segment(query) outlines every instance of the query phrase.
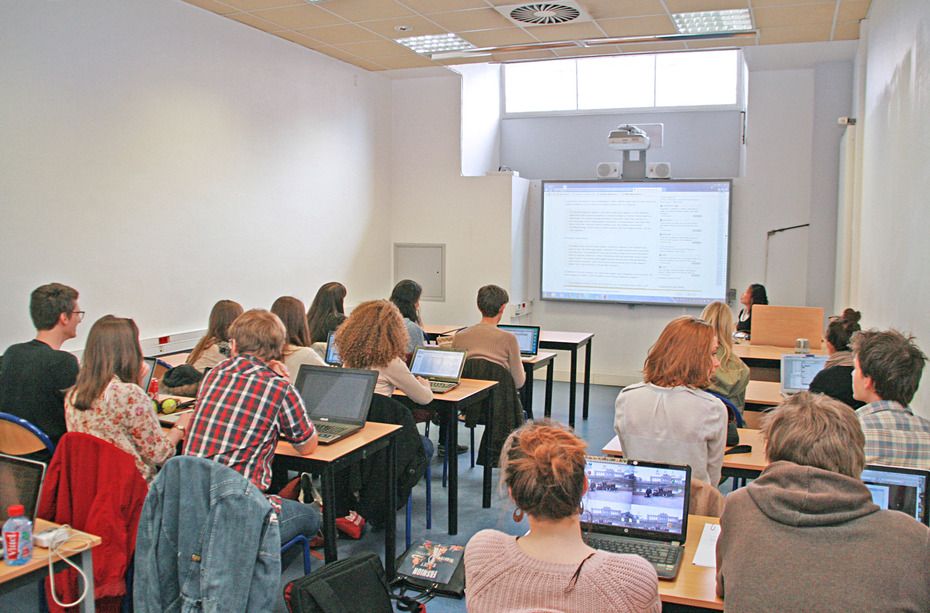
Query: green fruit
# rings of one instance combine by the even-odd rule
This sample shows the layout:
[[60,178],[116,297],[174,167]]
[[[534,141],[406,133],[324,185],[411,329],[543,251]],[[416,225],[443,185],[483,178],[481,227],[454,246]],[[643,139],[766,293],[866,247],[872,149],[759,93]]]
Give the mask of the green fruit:
[[176,411],[177,405],[177,400],[170,398],[163,400],[161,407],[163,413],[167,415],[172,413]]

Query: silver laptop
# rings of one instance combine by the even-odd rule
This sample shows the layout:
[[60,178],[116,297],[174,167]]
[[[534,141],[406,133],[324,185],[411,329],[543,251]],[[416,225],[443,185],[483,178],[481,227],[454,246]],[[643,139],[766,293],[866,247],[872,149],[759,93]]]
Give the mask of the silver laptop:
[[143,357],[143,361],[148,367],[148,372],[145,378],[141,383],[142,389],[147,393],[149,392],[149,388],[157,365],[157,358],[151,357]]
[[417,346],[410,360],[410,372],[416,376],[422,377],[428,381],[434,393],[445,393],[458,386],[460,381],[467,353],[465,349],[447,348],[432,346]]
[[828,356],[820,354],[800,354],[793,353],[781,355],[781,392],[783,396],[793,395],[808,390],[812,380],[825,366]]
[[335,332],[329,332],[328,337],[326,351],[324,362],[332,366],[341,366],[341,361],[335,341]]
[[930,526],[930,508],[928,508],[927,490],[930,471],[922,469],[876,465],[867,465],[863,471],[861,479],[872,493],[873,501],[881,508],[904,512],[926,525]]
[[584,512],[581,517],[582,529],[587,531],[586,543],[593,548],[614,552],[640,555],[654,565],[660,579],[673,579],[677,576],[683,557],[686,538],[691,479],[691,466],[674,465],[596,456],[588,456],[585,469],[589,486],[583,500]]
[[317,432],[320,444],[332,444],[362,429],[366,421],[378,375],[377,371],[328,367],[302,364],[298,373],[295,386],[303,400],[310,418]]
[[499,324],[498,328],[514,334],[517,338],[522,358],[527,358],[534,357],[538,354],[539,346],[540,326],[509,325]]
[[[40,462],[0,453],[0,526],[9,519],[8,510],[10,506],[20,504],[24,505],[24,515],[33,522],[34,526],[47,464]],[[2,558],[6,547],[0,547],[0,558]]]

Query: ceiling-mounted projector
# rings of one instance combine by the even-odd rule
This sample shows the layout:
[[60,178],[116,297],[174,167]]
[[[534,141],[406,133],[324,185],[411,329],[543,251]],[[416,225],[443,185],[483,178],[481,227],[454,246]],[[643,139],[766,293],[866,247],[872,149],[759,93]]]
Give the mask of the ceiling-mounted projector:
[[618,150],[645,150],[649,148],[649,138],[642,129],[630,125],[621,125],[616,129],[611,131],[608,136],[608,146]]

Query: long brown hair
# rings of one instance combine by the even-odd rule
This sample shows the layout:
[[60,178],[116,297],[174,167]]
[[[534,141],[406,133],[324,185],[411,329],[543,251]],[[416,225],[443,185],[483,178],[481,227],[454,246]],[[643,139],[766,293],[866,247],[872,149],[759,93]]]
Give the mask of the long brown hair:
[[346,321],[337,329],[335,339],[341,360],[347,368],[360,368],[385,367],[395,358],[405,356],[407,345],[408,335],[399,311],[395,305],[385,300],[375,300],[362,303],[356,307]]
[[70,402],[76,409],[83,410],[90,409],[92,404],[103,392],[114,375],[125,383],[138,383],[141,374],[142,356],[138,328],[132,319],[116,317],[112,315],[105,315],[94,323],[88,335],[84,351],[80,370],[70,394]]
[[236,318],[244,312],[240,304],[231,300],[220,300],[214,306],[210,313],[207,333],[199,341],[187,358],[187,364],[192,364],[198,360],[204,351],[220,341],[229,342],[229,327]]
[[295,297],[283,296],[274,301],[270,311],[280,318],[286,329],[286,344],[301,347],[307,347],[311,345],[309,332],[305,315],[305,308],[303,302]]
[[306,314],[311,343],[327,341],[328,332],[324,331],[324,322],[327,317],[335,313],[344,313],[344,300],[347,292],[345,286],[337,282],[329,282],[320,287]]
[[664,329],[656,343],[651,347],[645,362],[643,374],[645,382],[664,387],[683,386],[702,389],[709,386],[713,372],[713,358],[710,350],[715,335],[713,327],[708,323],[692,317],[681,317],[670,322]]

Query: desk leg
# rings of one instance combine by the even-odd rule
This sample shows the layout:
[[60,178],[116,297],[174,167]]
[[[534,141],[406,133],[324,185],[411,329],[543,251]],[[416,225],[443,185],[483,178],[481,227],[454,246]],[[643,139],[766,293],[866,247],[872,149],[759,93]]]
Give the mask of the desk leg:
[[583,420],[587,420],[589,415],[590,376],[591,368],[591,347],[592,343],[590,338],[585,347],[585,368],[583,388]]
[[448,468],[448,531],[451,536],[457,534],[458,476],[458,457],[457,453],[458,439],[458,427],[457,410],[453,407],[446,407],[447,432],[446,453]]
[[524,385],[520,392],[521,399],[524,410],[529,418],[533,418],[533,392],[534,378],[533,371],[531,370],[526,373],[526,380]]
[[[87,589],[86,596],[79,606],[79,613],[95,613],[94,582],[94,578],[92,554],[92,550],[88,549],[79,554],[79,561],[81,568],[85,575],[87,583]],[[44,590],[44,581],[40,581],[40,584]]]
[[325,563],[330,563],[336,561],[338,557],[337,548],[337,534],[335,522],[336,501],[335,482],[335,475],[330,463],[323,471],[321,477],[321,482],[323,505],[323,521],[324,551]]
[[571,355],[570,374],[569,403],[569,421],[568,425],[572,428],[575,428],[576,395],[577,373],[577,347],[573,347],[570,351]]
[[385,523],[385,572],[389,582],[395,577],[396,539],[396,500],[397,496],[396,487],[396,436],[391,436],[386,455],[388,486],[388,517]]
[[552,398],[554,374],[554,360],[550,360],[547,366],[546,376],[545,399],[544,416],[547,418],[551,417],[552,405]]
[[[493,461],[490,453],[486,453],[483,478],[483,485],[482,508],[490,508],[491,504],[492,474],[492,469]],[[493,438],[494,417],[493,412],[492,396],[489,393],[484,401],[486,418],[485,437],[489,443]]]

